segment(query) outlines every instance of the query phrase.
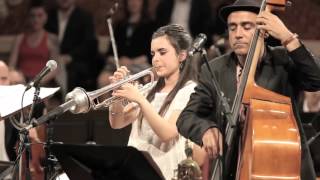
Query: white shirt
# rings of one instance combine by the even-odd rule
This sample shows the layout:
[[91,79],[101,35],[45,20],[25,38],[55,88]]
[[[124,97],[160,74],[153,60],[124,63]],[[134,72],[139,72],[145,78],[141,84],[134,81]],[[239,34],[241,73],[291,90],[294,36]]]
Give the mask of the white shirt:
[[5,123],[3,119],[0,119],[0,161],[9,161],[9,160],[5,146]]
[[[131,133],[129,139],[128,146],[132,146],[142,151],[147,151],[151,156],[158,166],[166,179],[171,180],[174,174],[174,170],[177,169],[178,165],[182,160],[186,159],[186,156],[184,152],[186,139],[180,135],[174,139],[168,142],[162,142],[149,125],[147,120],[143,119],[141,129],[139,129],[139,120],[133,121]],[[182,111],[186,105],[192,92],[193,92],[196,85],[196,83],[192,81],[188,81],[184,87],[179,90],[169,107],[164,116],[164,119],[167,120],[174,111]],[[156,93],[154,99],[151,103],[154,108],[158,112],[164,101],[168,93]]]
[[64,37],[66,27],[68,23],[70,17],[74,9],[74,7],[72,7],[68,10],[69,11],[65,13],[59,10],[58,11],[58,27],[59,25],[58,38],[60,44],[61,44]]
[[187,31],[188,32],[190,32],[189,25],[189,21],[191,6],[191,0],[175,0],[174,3],[174,5],[171,17],[171,24],[179,24],[184,27]]

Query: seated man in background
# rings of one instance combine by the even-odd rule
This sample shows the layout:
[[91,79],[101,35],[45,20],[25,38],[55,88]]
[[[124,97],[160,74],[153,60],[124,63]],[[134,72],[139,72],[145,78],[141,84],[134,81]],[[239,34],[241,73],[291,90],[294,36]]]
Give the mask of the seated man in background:
[[9,71],[9,75],[10,85],[21,84],[26,84],[26,80],[23,73],[21,71],[14,69],[10,69]]
[[[19,132],[12,125],[8,119],[0,119],[0,161],[15,161],[17,157],[16,150],[17,145]],[[41,162],[44,157],[44,151],[42,145],[43,144],[31,145],[31,157],[29,164],[31,174],[34,179],[43,179],[43,171],[42,167]],[[0,60],[0,85],[6,85],[25,84],[26,81],[22,72],[13,69],[9,70],[8,66],[4,62]],[[44,126],[39,126],[41,127],[34,128],[29,131],[29,136],[32,143],[38,143],[45,140],[45,130]],[[37,118],[43,115],[44,109],[44,105],[40,103],[35,106],[32,117]],[[20,118],[18,112],[15,116],[17,119]],[[28,110],[27,108],[25,112],[27,118]],[[22,167],[26,167],[25,165]]]
[[[5,127],[7,127],[7,125],[12,125],[3,119],[0,119],[0,160],[3,161],[10,161],[15,160],[15,152],[13,148],[17,140],[17,136],[13,137],[13,134],[17,135],[17,132],[15,133]],[[0,61],[0,86],[6,85],[10,85],[9,76],[9,69],[5,62],[1,60]]]

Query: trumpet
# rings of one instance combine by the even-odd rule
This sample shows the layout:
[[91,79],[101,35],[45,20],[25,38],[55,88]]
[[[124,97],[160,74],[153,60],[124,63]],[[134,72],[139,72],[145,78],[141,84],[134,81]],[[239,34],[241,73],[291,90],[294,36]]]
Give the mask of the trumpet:
[[95,110],[99,109],[103,107],[107,107],[116,102],[122,101],[124,99],[123,98],[112,96],[111,97],[106,99],[101,102],[99,101],[99,97],[100,97],[120,87],[124,84],[128,83],[133,82],[145,76],[150,75],[150,83],[144,86],[140,85],[138,86],[139,92],[143,92],[150,88],[154,83],[154,74],[152,70],[152,68],[149,68],[133,75],[130,75],[124,79],[106,86],[96,90],[90,92],[86,92],[83,88],[79,87],[77,87],[70,92],[66,95],[66,102],[70,101],[74,102],[72,107],[70,107],[69,111],[75,114],[82,113],[86,113],[90,111],[91,109]]

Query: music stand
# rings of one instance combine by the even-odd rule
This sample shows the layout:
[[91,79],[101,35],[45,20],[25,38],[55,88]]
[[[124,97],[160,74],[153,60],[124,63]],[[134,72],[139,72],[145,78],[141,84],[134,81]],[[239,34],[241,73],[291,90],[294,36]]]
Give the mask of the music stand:
[[[19,85],[1,86],[0,87],[0,120],[4,119],[19,111],[22,107],[20,106],[26,107],[30,106],[33,102],[33,96],[35,89],[33,88],[30,89],[24,93],[26,86],[19,84]],[[52,95],[60,89],[58,88],[40,88],[40,92],[39,97],[42,100]],[[21,105],[23,94],[24,94],[23,105]]]
[[159,169],[155,164],[151,157],[148,153],[140,151],[132,147],[107,146],[99,145],[83,145],[61,144],[53,144],[51,147],[52,152],[57,158],[63,169],[71,180],[83,179],[90,180],[114,179],[117,180],[163,180],[164,178]]
[[0,179],[4,179],[6,177],[12,172],[12,167],[13,169],[14,162],[8,161],[0,161]]

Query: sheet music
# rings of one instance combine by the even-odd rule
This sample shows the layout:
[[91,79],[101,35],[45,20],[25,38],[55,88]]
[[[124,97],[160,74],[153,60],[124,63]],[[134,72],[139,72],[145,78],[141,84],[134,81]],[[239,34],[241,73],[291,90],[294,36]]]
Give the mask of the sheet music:
[[[19,110],[22,108],[22,103],[21,105],[23,93],[25,89],[25,86],[21,84],[18,85],[6,86],[0,86],[0,118],[5,118],[10,115]],[[45,88],[41,87],[40,90],[39,99],[43,99],[52,95],[60,89],[59,87],[55,88]],[[32,104],[35,88],[33,87],[26,92],[24,96],[23,103],[23,107],[26,107]]]

